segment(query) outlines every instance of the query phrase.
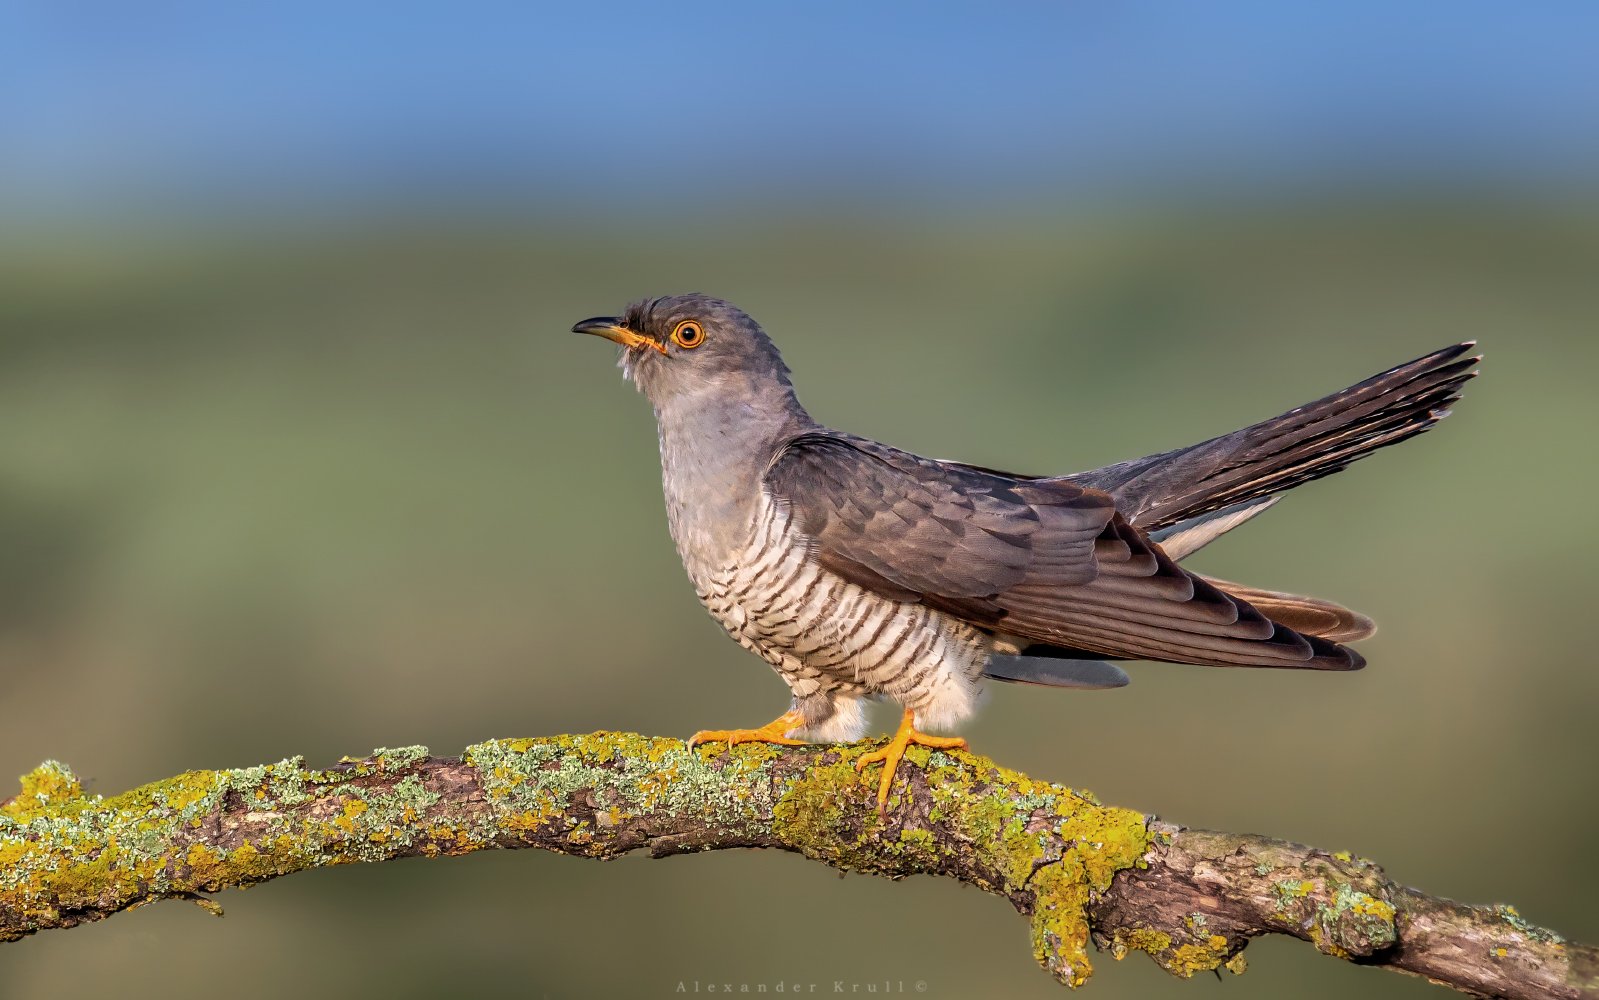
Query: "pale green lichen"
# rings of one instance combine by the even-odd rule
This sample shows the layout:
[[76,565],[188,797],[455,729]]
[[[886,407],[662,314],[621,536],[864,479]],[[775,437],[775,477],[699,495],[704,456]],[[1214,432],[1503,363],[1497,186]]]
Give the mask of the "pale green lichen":
[[[10,910],[3,935],[15,936],[37,926],[48,926],[65,910],[106,909],[166,896],[195,899],[200,892],[249,883],[313,865],[363,860],[394,853],[375,848],[389,837],[408,835],[405,819],[438,800],[412,775],[385,790],[349,784],[355,771],[307,772],[298,757],[272,764],[229,771],[192,771],[111,797],[84,794],[69,770],[49,761],[22,778],[23,793],[0,808],[0,888]],[[240,796],[259,835],[228,848],[200,842],[198,832],[206,819],[220,813],[228,795]],[[337,813],[324,818],[292,811],[317,797],[331,795],[340,803]]]
[[1350,866],[1358,872],[1374,867],[1355,859],[1347,860],[1336,855],[1330,856],[1344,867],[1321,863],[1315,865],[1314,878],[1287,878],[1273,881],[1270,886],[1276,900],[1275,919],[1288,926],[1302,929],[1316,948],[1326,954],[1346,959],[1358,955],[1369,955],[1397,942],[1396,911],[1392,904],[1371,894],[1356,883],[1365,876],[1349,874]]
[[869,810],[875,782],[869,781],[856,770],[853,761],[867,750],[844,747],[807,767],[789,782],[773,806],[773,828],[778,837],[808,856],[842,869],[871,870],[877,862],[869,823],[853,821]]
[[1293,900],[1303,898],[1311,894],[1315,889],[1315,883],[1302,879],[1275,880],[1272,884],[1272,891],[1277,898],[1279,911],[1288,903]]
[[392,773],[402,771],[429,758],[429,747],[414,745],[400,748],[375,748],[372,756],[380,770]]
[[[891,789],[888,818],[874,809],[880,764],[858,771],[855,765],[875,744],[783,750],[764,744],[686,746],[680,741],[617,732],[474,744],[463,756],[483,794],[468,796],[471,808],[447,810],[426,747],[383,748],[324,770],[309,770],[298,757],[259,767],[190,772],[111,797],[88,794],[66,766],[49,760],[22,778],[20,794],[0,805],[0,940],[160,898],[181,898],[215,909],[201,894],[315,866],[377,860],[408,853],[451,854],[526,843],[573,853],[609,856],[638,845],[661,815],[695,818],[721,838],[786,847],[846,870],[953,875],[999,893],[1030,914],[1034,954],[1059,980],[1077,987],[1090,977],[1088,907],[1119,872],[1142,865],[1150,848],[1173,845],[1174,831],[1135,812],[1103,806],[1090,794],[1026,777],[971,754],[911,748]],[[1344,852],[1307,858],[1291,845],[1259,846],[1258,839],[1186,830],[1182,849],[1211,858],[1231,858],[1250,844],[1240,871],[1268,879],[1279,920],[1333,956],[1367,956],[1395,943],[1397,917],[1379,868]],[[1204,913],[1193,913],[1174,928],[1117,928],[1107,946],[1117,958],[1137,949],[1180,977],[1219,968],[1243,972],[1242,939],[1213,932]],[[1504,959],[1513,934],[1562,947],[1560,936],[1528,924],[1512,907],[1499,907],[1504,943],[1494,942],[1492,956]],[[225,813],[243,823],[217,839],[215,818]]]
[[1397,942],[1394,907],[1390,903],[1372,896],[1346,881],[1340,881],[1334,890],[1331,902],[1317,905],[1313,924],[1310,929],[1311,940],[1320,951],[1346,959],[1351,955],[1367,955]]
[[549,830],[548,823],[565,822],[574,796],[581,792],[593,793],[607,826],[617,826],[637,815],[659,809],[702,818],[727,830],[750,827],[773,806],[769,783],[751,779],[778,754],[766,744],[744,744],[718,753],[702,747],[691,751],[681,740],[600,731],[591,735],[490,741],[467,748],[463,760],[479,772],[488,800],[513,829],[526,833],[538,831],[560,833],[578,853],[595,853],[592,831],[580,822],[565,830]]
[[1496,905],[1493,911],[1507,924],[1515,930],[1537,941],[1559,945],[1566,943],[1566,938],[1555,932],[1532,924],[1523,918],[1515,906],[1508,905]]
[[[795,755],[763,744],[687,747],[680,741],[619,733],[489,741],[467,748],[462,761],[474,770],[487,805],[463,821],[437,809],[441,796],[413,769],[429,758],[426,747],[387,748],[323,771],[308,769],[300,758],[230,771],[195,771],[109,798],[85,794],[65,766],[49,762],[24,778],[23,793],[0,810],[0,891],[24,909],[15,927],[51,926],[65,909],[106,910],[155,897],[196,898],[198,893],[314,866],[376,860],[402,853],[457,854],[498,845],[506,838],[536,838],[539,845],[582,854],[614,854],[613,832],[657,811],[698,818],[710,829],[780,844],[846,870],[955,872],[1006,895],[1031,912],[1035,953],[1060,980],[1078,986],[1089,977],[1087,905],[1119,871],[1139,864],[1152,839],[1141,813],[1102,806],[1089,794],[1031,779],[973,755],[914,748],[907,754],[889,804],[901,805],[911,777],[918,782],[916,806],[900,820],[886,822],[874,809],[880,764],[858,772],[856,762],[873,744],[812,748]],[[250,837],[227,848],[204,840],[195,829],[228,807],[237,815],[241,799]]]
[[[858,775],[854,763],[870,746],[832,748],[787,784],[774,809],[774,829],[786,843],[835,867],[873,871],[883,868],[885,854],[895,857],[896,872],[909,860],[924,871],[951,871],[954,841],[967,845],[960,876],[982,887],[1031,903],[1034,956],[1061,981],[1076,987],[1089,978],[1087,906],[1093,894],[1104,891],[1118,872],[1138,865],[1152,841],[1144,815],[1130,810],[1102,806],[1091,795],[1021,775],[976,755],[910,748],[901,767],[902,776],[918,771],[927,791],[925,824],[947,829],[942,838],[913,819],[894,832],[871,812],[878,772],[873,767]],[[898,804],[905,785],[900,779],[890,797],[890,808]]]

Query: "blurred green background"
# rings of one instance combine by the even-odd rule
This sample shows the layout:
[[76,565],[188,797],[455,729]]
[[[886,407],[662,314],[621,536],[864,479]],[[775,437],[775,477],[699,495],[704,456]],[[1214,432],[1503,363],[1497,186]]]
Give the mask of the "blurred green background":
[[[450,754],[484,738],[622,729],[670,735],[766,721],[787,703],[769,669],[727,641],[694,601],[665,530],[651,417],[602,344],[565,331],[642,295],[701,289],[739,302],[775,335],[818,419],[920,452],[1001,467],[1061,473],[1177,446],[1269,416],[1446,343],[1480,338],[1485,372],[1441,429],[1303,490],[1193,563],[1216,576],[1337,598],[1379,620],[1364,673],[1335,676],[1136,664],[1131,688],[1100,694],[997,688],[967,734],[975,749],[1017,768],[1194,826],[1257,831],[1376,858],[1397,880],[1466,901],[1514,902],[1530,920],[1597,941],[1598,675],[1586,635],[1599,541],[1594,524],[1599,207],[1594,187],[1525,170],[1476,175],[1444,145],[1430,170],[1271,171],[1203,185],[1176,159],[1145,189],[933,178],[912,196],[862,167],[812,187],[653,189],[647,177],[480,187],[407,183],[354,206],[301,179],[256,202],[216,188],[180,206],[118,188],[125,170],[0,175],[15,210],[0,243],[0,775],[59,757],[105,794],[190,768],[250,765],[302,753],[311,763],[413,742]],[[1025,924],[1002,900],[945,881],[845,878],[797,857],[752,851],[606,864],[521,852],[314,872],[223,897],[225,921],[170,903],[3,948],[0,993],[6,997],[281,995],[666,996],[683,983],[899,982],[945,997],[1063,995],[1029,957]],[[1179,982],[1140,957],[1098,960],[1094,996],[1441,996],[1425,983],[1328,960],[1296,941],[1254,943],[1247,976]],[[620,128],[637,94],[620,91],[599,118]],[[916,90],[881,99],[920,108]]]

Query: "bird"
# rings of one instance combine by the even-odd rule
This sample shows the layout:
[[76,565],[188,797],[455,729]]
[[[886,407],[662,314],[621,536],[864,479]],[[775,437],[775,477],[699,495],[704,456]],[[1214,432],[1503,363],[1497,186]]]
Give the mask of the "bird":
[[572,330],[616,342],[623,375],[647,398],[656,419],[668,528],[700,603],[733,639],[770,665],[791,690],[789,709],[762,727],[698,731],[689,742],[799,744],[859,741],[867,729],[866,704],[889,699],[903,710],[898,728],[884,746],[856,758],[858,771],[881,762],[876,808],[882,814],[907,748],[964,749],[964,739],[946,734],[972,715],[985,679],[1061,688],[1114,688],[1129,682],[1118,662],[1140,660],[1199,665],[1353,671],[1366,662],[1349,644],[1373,634],[1373,620],[1330,601],[1238,584],[1191,572],[1180,561],[1274,505],[1289,490],[1430,429],[1448,414],[1480,360],[1471,341],[1444,348],[1278,416],[1197,444],[1072,475],[1037,476],[925,457],[819,424],[801,405],[778,347],[753,318],[727,301],[698,293],[641,299],[620,315],[584,319]]

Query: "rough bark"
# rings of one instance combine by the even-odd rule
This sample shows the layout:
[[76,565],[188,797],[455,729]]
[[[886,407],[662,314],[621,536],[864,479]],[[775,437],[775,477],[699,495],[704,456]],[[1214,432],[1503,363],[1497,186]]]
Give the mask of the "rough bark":
[[1137,949],[1179,977],[1215,969],[1243,972],[1242,950],[1251,938],[1271,932],[1301,938],[1329,956],[1420,975],[1470,994],[1522,998],[1599,998],[1599,952],[1529,924],[1510,906],[1468,907],[1395,884],[1372,862],[1259,836],[1189,830],[1131,810],[1100,805],[1091,795],[1026,777],[975,755],[911,750],[884,816],[874,810],[875,766],[858,775],[852,762],[875,744],[786,748],[761,745],[687,747],[679,740],[599,733],[477,744],[458,757],[434,757],[421,747],[382,751],[320,771],[298,760],[236,770],[191,772],[110,798],[86,794],[68,769],[50,761],[23,778],[22,793],[0,805],[0,942],[90,921],[160,899],[188,899],[221,912],[204,894],[324,865],[528,847],[603,859],[642,849],[655,856],[734,847],[767,847],[797,852],[835,867],[896,878],[920,873],[952,877],[1005,897],[1029,919],[1036,958],[1061,982],[1077,987],[1090,976],[1089,939],[1118,958]]

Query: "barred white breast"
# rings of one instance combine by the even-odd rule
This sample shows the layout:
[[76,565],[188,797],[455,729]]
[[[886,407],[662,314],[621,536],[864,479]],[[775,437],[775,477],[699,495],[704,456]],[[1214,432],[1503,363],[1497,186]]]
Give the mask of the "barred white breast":
[[709,560],[693,550],[679,549],[702,604],[735,640],[770,663],[793,691],[796,706],[807,721],[806,737],[824,741],[858,739],[866,726],[857,699],[885,695],[916,713],[919,723],[936,729],[953,726],[971,713],[991,647],[989,636],[966,623],[918,603],[888,600],[824,569],[808,556],[804,540],[793,530],[785,506],[763,493],[745,541],[721,559]]

